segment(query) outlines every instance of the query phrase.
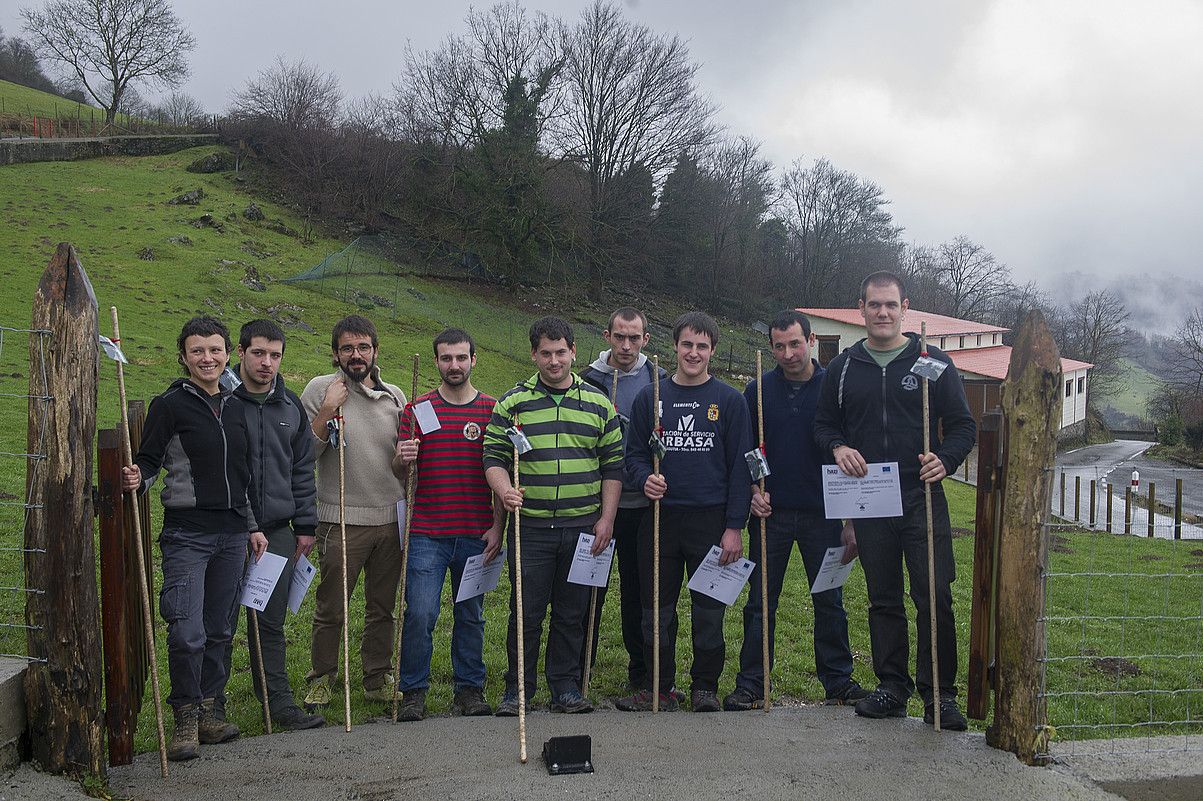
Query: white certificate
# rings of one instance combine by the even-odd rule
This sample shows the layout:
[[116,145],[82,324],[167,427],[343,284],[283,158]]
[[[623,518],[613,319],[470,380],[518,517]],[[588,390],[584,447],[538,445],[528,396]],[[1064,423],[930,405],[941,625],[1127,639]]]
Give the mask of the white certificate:
[[572,583],[595,587],[603,587],[607,585],[614,552],[614,541],[610,541],[600,554],[594,556],[591,552],[595,538],[593,534],[581,533],[579,537],[567,580]]
[[843,586],[851,572],[855,561],[851,561],[846,564],[840,564],[846,549],[845,545],[827,549],[821,566],[810,592],[815,594]]
[[871,518],[902,517],[902,510],[898,463],[872,463],[867,465],[867,475],[858,478],[846,475],[835,465],[824,465],[822,469],[825,515],[827,519]]
[[302,554],[296,561],[292,573],[292,579],[289,590],[288,601],[288,608],[294,615],[298,612],[316,572],[316,567]]
[[483,563],[485,558],[483,553],[469,557],[466,561],[455,600],[456,603],[478,596],[494,589],[498,584],[502,569],[506,563],[506,550],[502,549],[494,559],[488,564]]
[[688,582],[688,588],[713,598],[727,605],[734,603],[756,565],[751,560],[741,558],[725,566],[720,565],[722,550],[718,545],[712,548]]
[[430,400],[426,400],[414,406],[414,413],[416,421],[422,434],[429,434],[440,429],[441,424]]
[[264,610],[288,561],[286,557],[264,551],[257,562],[252,556],[249,560],[244,578],[240,604],[259,611]]

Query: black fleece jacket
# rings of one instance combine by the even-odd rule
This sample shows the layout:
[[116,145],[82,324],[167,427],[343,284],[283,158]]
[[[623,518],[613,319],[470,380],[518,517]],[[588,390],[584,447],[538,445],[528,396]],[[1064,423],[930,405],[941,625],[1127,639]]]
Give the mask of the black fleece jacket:
[[[923,452],[921,379],[910,371],[920,354],[919,336],[908,332],[909,345],[883,369],[868,352],[863,339],[845,350],[828,364],[815,416],[814,436],[827,464],[834,464],[833,449],[845,444],[859,451],[868,463],[898,461],[902,491],[921,489],[918,455]],[[945,352],[928,345],[929,356],[948,365],[939,379],[929,383],[931,449],[941,460],[948,474],[953,474],[975,444],[976,424],[968,408],[961,376]]]

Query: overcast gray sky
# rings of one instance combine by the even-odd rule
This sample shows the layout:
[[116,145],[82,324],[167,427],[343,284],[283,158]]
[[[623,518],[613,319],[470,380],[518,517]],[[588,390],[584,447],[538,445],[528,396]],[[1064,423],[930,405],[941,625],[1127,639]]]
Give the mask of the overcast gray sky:
[[[689,39],[703,89],[721,106],[720,119],[734,133],[758,137],[775,165],[822,156],[881,185],[908,240],[933,245],[962,233],[983,244],[1023,280],[1076,271],[1103,276],[1198,275],[1203,249],[1203,44],[1203,4],[1197,0],[868,0],[770,2],[719,0],[627,0],[627,13],[639,23]],[[282,0],[176,0],[175,7],[199,41],[187,90],[211,110],[224,110],[232,93],[279,54],[307,60],[339,76],[347,96],[388,92],[399,71],[405,43],[432,48],[449,32],[460,31],[468,3]],[[586,4],[581,0],[531,0],[526,7],[573,19]],[[20,31],[16,0],[0,11],[0,23],[10,34]]]

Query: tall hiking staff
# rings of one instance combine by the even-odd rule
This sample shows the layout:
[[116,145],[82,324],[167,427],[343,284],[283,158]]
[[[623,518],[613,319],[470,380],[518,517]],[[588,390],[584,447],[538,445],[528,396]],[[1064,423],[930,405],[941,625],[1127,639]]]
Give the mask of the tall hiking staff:
[[[409,472],[406,488],[406,514],[402,532],[402,556],[401,573],[398,592],[397,613],[394,636],[395,640],[393,684],[392,693],[392,721],[397,723],[398,715],[399,687],[401,656],[401,641],[404,629],[404,612],[411,524],[413,518],[417,479],[417,464],[415,460]],[[420,355],[414,353],[413,362],[410,407],[412,409],[417,399]],[[417,434],[417,422],[415,413],[415,429],[413,433]]]
[[257,615],[257,610],[248,607],[249,626],[255,643],[254,654],[256,661],[257,674],[261,690],[261,699],[265,723],[266,733],[273,734],[273,726],[268,695],[268,691]]
[[[930,643],[932,672],[934,731],[941,732],[941,705],[937,642],[936,589],[935,566],[933,513],[931,489],[930,483],[924,481],[927,539],[929,609],[930,625]],[[930,452],[929,379],[923,375],[922,385],[923,444],[924,455]],[[921,357],[927,357],[926,322],[921,324]]]
[[338,461],[339,509],[339,522],[342,552],[341,566],[342,570],[343,647],[343,671],[345,730],[348,734],[352,730],[351,717],[350,684],[349,630],[350,622],[349,616],[348,565],[345,502],[345,420],[341,404],[335,412]]
[[[767,561],[767,519],[762,517],[759,521],[760,549],[760,576],[762,612],[762,653],[763,675],[763,708],[766,713],[770,710],[771,670],[769,628],[769,614]],[[765,450],[765,442],[763,412],[763,389],[762,352],[758,349],[756,353],[758,446],[763,456]],[[763,474],[759,480],[760,491],[764,495],[766,484]]]
[[[135,548],[145,641],[150,661],[153,697],[159,750],[161,776],[167,779],[168,773],[166,743],[153,621],[141,527],[141,517],[138,511],[137,490],[128,490],[133,511],[132,517]],[[133,462],[123,364],[121,359],[115,359],[119,391],[121,426],[122,433],[121,442],[123,461],[132,467]],[[111,314],[113,333],[113,342],[119,347],[121,342],[117,306],[111,306]]]
[[[652,601],[654,622],[653,635],[652,711],[656,714],[659,710],[660,684],[660,641],[661,637],[660,614],[660,520],[661,504],[659,498],[653,501],[653,597]],[[660,437],[660,380],[658,356],[653,355],[653,432],[656,437]],[[659,447],[654,447],[653,452],[653,474],[659,475],[660,466]]]
[[[591,594],[586,632],[586,640],[585,663],[583,668],[582,693],[587,699],[589,694],[591,671],[591,664],[593,660],[594,648],[594,633],[597,608],[598,589],[595,585],[591,590]],[[612,375],[611,400],[617,414],[618,369],[616,367]]]
[[[517,651],[519,744],[520,748],[520,762],[525,764],[527,760],[526,721],[525,660],[523,602],[520,523],[521,507],[514,511],[513,543],[515,564],[514,573]],[[520,456],[519,447],[515,441],[513,453],[512,482],[515,490],[520,490],[519,460]],[[518,413],[514,414],[514,427],[520,431]]]

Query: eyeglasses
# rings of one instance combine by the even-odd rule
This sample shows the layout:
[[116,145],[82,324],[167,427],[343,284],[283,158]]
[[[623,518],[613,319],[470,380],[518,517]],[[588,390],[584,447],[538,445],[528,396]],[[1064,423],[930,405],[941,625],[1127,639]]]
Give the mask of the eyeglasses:
[[373,345],[369,343],[361,343],[357,345],[344,345],[339,347],[338,352],[344,356],[349,356],[357,353],[361,355],[368,355],[372,353],[374,349]]

